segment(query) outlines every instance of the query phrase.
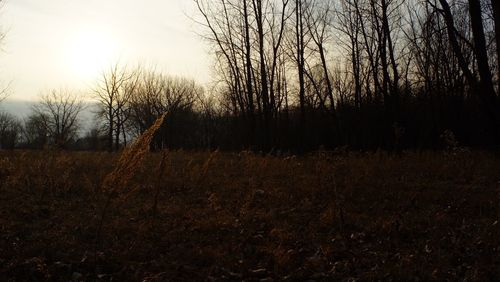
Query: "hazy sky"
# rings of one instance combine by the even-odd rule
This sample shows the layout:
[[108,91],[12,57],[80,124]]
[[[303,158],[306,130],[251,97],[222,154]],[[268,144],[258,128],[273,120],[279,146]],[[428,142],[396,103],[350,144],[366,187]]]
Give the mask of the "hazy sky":
[[43,90],[63,87],[81,89],[89,88],[102,69],[117,60],[131,65],[139,63],[150,65],[171,74],[189,76],[204,82],[208,81],[209,57],[202,39],[196,33],[197,25],[185,15],[193,15],[195,11],[192,0],[27,0],[5,0],[0,12],[0,24],[7,34],[3,44],[3,51],[0,55],[0,81],[11,82],[12,99],[34,99]]

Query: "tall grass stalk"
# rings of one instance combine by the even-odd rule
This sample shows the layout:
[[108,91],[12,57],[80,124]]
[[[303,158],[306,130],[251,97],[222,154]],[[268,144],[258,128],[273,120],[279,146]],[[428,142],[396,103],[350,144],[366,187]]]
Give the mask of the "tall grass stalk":
[[161,127],[164,122],[166,116],[166,112],[156,120],[154,124],[141,135],[137,139],[131,146],[125,148],[120,157],[114,170],[106,176],[101,186],[103,192],[107,193],[106,200],[101,212],[97,228],[95,248],[95,261],[97,265],[97,251],[101,244],[102,231],[106,216],[112,203],[115,198],[120,196],[127,197],[131,192],[126,190],[130,181],[134,176],[140,167],[146,154],[150,151],[150,144],[157,130]]

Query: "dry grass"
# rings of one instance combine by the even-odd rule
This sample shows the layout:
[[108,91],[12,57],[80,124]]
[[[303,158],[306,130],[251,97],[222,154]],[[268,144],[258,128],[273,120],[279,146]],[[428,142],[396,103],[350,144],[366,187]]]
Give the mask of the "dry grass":
[[102,186],[104,190],[112,193],[116,193],[120,192],[126,195],[125,191],[130,181],[142,165],[143,159],[150,149],[150,144],[156,132],[163,124],[166,114],[165,114],[156,120],[154,124],[147,130],[130,146],[123,151],[114,170],[106,176]]
[[[106,199],[102,208],[96,234],[96,241],[94,251],[95,274],[98,275],[98,264],[99,249],[102,248],[102,237],[103,227],[109,209],[112,208],[113,201],[117,196],[123,202],[135,192],[139,187],[135,189],[129,190],[129,182],[141,168],[145,156],[150,150],[150,145],[157,130],[161,127],[164,122],[166,116],[166,112],[156,120],[154,124],[141,135],[137,139],[131,146],[125,148],[118,161],[114,170],[107,175],[102,183],[102,191],[107,194]],[[157,209],[158,191],[156,194],[154,209]],[[160,167],[161,168],[166,160],[163,157]]]
[[[0,280],[112,280],[183,281],[204,280],[231,281],[238,280],[257,281],[265,279],[300,281],[310,279],[318,281],[343,280],[451,280],[466,279],[474,281],[494,280],[500,276],[500,243],[499,204],[500,159],[488,153],[463,151],[449,153],[427,152],[415,153],[409,152],[397,157],[386,153],[322,152],[301,157],[283,157],[263,156],[250,153],[193,152],[175,151],[151,154],[146,151],[127,159],[109,153],[0,152]],[[109,193],[129,196],[108,212],[102,235],[104,241],[96,257],[93,250],[103,204]],[[152,206],[157,206],[153,222],[151,215]]]

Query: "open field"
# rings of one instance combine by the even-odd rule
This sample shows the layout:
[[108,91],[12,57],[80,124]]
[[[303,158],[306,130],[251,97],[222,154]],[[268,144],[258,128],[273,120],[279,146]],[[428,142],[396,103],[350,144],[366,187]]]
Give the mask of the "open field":
[[26,152],[0,152],[0,280],[25,281],[111,280],[156,281],[239,281],[422,280],[466,279],[470,281],[494,280],[500,278],[500,159],[492,154],[479,152],[409,152],[398,156],[385,153],[355,153],[351,152],[317,153],[302,157],[264,156],[248,153],[175,152],[148,154],[143,164],[128,171],[130,177],[112,178],[119,187],[104,188],[102,183],[117,161],[118,155],[105,153]]

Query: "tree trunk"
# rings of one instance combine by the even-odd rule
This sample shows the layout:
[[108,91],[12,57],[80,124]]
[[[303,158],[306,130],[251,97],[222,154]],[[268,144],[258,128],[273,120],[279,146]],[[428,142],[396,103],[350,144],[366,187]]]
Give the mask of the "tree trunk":
[[295,14],[296,18],[296,41],[297,63],[299,83],[300,124],[300,130],[301,138],[305,137],[304,136],[305,126],[305,62],[304,51],[305,47],[304,36],[303,10],[303,5],[302,0],[296,0]]
[[253,93],[252,76],[252,67],[251,54],[250,33],[249,18],[248,11],[247,0],[243,0],[244,15],[245,29],[245,46],[246,54],[245,52],[246,68],[246,74],[247,84],[246,82],[248,101],[248,113],[253,124],[255,108],[254,107]]
[[109,107],[108,110],[108,120],[109,124],[108,133],[108,151],[111,152],[113,151],[113,137],[114,129],[113,124],[114,120],[113,115],[113,111],[112,107]]
[[259,45],[260,64],[260,68],[261,90],[262,107],[264,114],[264,148],[265,150],[269,149],[270,133],[270,104],[269,97],[268,78],[266,64],[265,60],[264,37],[265,36],[263,27],[264,21],[263,17],[262,0],[254,0],[253,3],[256,16],[257,29]]
[[480,0],[469,0],[469,9],[470,15],[471,25],[474,41],[474,50],[476,57],[480,78],[480,82],[482,90],[480,95],[484,95],[484,100],[485,98],[487,103],[492,103],[496,104],[495,93],[492,80],[492,75],[488,63],[488,59],[487,48],[483,24],[481,5]]
[[448,36],[453,52],[457,58],[460,67],[471,87],[475,89],[477,82],[470,69],[465,59],[459,44],[457,37],[455,33],[455,26],[454,21],[449,4],[448,4],[447,0],[439,0],[442,7],[443,12],[442,13],[444,17],[446,23]]
[[495,28],[496,47],[497,57],[497,82],[500,81],[500,2],[497,0],[492,0],[491,2],[493,9],[494,20]]
[[485,37],[480,0],[469,0],[469,8],[471,25],[474,41],[474,50],[476,57],[480,78],[479,89],[479,95],[484,106],[487,117],[491,124],[487,126],[491,131],[491,136],[493,143],[497,143],[499,135],[498,131],[500,123],[498,110],[497,100],[493,84],[492,74],[489,67],[486,41]]

